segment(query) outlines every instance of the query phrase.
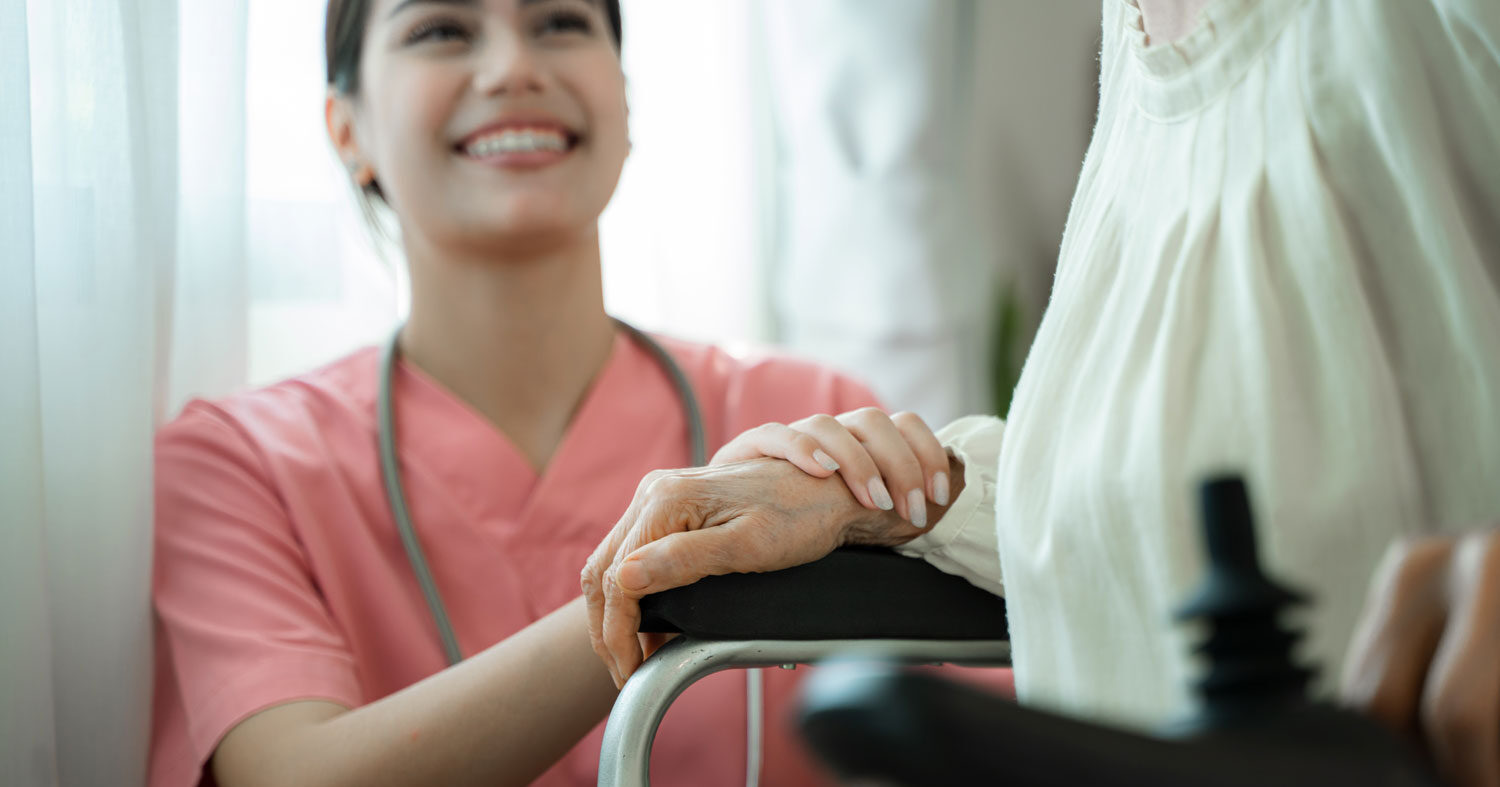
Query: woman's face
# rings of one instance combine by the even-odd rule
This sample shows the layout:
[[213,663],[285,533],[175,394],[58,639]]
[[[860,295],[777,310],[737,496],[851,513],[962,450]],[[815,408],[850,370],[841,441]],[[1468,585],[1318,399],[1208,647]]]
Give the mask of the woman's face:
[[359,159],[379,183],[409,242],[419,237],[428,244],[485,252],[538,250],[596,231],[597,220],[614,191],[629,149],[623,75],[606,13],[598,0],[376,0],[366,29],[359,95],[348,102],[349,134]]

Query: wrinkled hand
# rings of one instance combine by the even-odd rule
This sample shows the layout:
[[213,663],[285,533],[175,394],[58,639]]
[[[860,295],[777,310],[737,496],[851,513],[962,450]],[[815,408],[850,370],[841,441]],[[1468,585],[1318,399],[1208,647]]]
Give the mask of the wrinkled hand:
[[866,407],[839,415],[815,415],[787,425],[772,422],[743,433],[719,450],[710,463],[717,464],[765,456],[785,459],[812,476],[823,478],[839,473],[856,499],[866,508],[893,511],[919,528],[927,527],[927,502],[948,506],[951,488],[948,454],[926,423],[918,416],[907,411],[889,415],[878,408]]
[[580,580],[588,608],[590,641],[619,686],[634,672],[646,655],[637,634],[640,621],[639,599],[646,595],[689,584],[710,575],[772,571],[812,562],[845,544],[897,545],[921,532],[892,513],[868,510],[858,504],[839,480],[814,478],[781,459],[760,459],[704,468],[653,472],[643,480],[628,510],[588,561]]
[[1444,780],[1463,787],[1500,787],[1500,530],[1457,536],[1424,538],[1395,545],[1387,554],[1375,576],[1364,614],[1352,642],[1342,689],[1344,700],[1397,730],[1423,742]]

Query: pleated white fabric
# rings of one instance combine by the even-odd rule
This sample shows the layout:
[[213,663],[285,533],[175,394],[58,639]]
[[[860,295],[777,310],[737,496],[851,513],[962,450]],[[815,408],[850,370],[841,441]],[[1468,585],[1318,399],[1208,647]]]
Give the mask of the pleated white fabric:
[[[1052,300],[1017,391],[991,481],[981,467],[965,475],[976,488],[913,551],[930,551],[932,562],[994,577],[997,548],[1004,577],[1020,695],[1025,702],[1137,724],[1159,724],[1189,709],[1190,635],[1167,617],[1203,576],[1194,487],[1207,474],[1228,469],[1246,475],[1259,518],[1262,555],[1278,574],[1317,597],[1303,656],[1322,664],[1325,688],[1337,674],[1373,569],[1388,544],[1401,534],[1461,529],[1500,521],[1500,4],[1490,0],[1216,0],[1197,31],[1176,44],[1148,46],[1134,0],[1105,0],[1101,112],[1068,223]],[[950,441],[959,452],[992,453],[1000,422],[958,424]],[[998,544],[953,535],[973,511],[995,505]]]

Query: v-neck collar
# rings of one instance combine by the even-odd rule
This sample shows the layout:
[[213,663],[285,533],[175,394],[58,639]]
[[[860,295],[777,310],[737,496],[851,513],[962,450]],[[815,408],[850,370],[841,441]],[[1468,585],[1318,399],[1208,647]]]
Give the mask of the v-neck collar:
[[434,475],[451,500],[479,518],[529,519],[553,489],[566,490],[610,470],[609,451],[599,451],[601,435],[616,443],[651,438],[664,430],[681,431],[685,454],[686,427],[662,423],[667,418],[682,419],[677,407],[664,414],[652,402],[676,401],[674,388],[654,360],[622,331],[616,334],[608,359],[589,387],[546,468],[539,474],[509,437],[461,398],[413,365],[401,361],[395,385],[396,427],[403,466]]

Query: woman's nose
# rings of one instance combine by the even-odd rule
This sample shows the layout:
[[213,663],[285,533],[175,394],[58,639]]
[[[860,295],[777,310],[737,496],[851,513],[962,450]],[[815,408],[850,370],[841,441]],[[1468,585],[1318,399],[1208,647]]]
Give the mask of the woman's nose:
[[539,60],[533,47],[521,37],[514,34],[496,38],[480,52],[480,62],[475,73],[475,85],[479,92],[486,95],[516,95],[541,91],[543,82]]

